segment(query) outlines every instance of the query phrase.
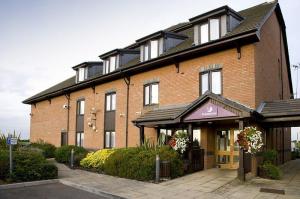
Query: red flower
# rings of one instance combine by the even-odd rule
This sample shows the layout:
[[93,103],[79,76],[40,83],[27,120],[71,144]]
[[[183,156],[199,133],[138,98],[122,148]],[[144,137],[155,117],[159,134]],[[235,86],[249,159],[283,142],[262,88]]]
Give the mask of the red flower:
[[172,137],[169,141],[168,143],[172,148],[176,146],[176,141],[174,137]]

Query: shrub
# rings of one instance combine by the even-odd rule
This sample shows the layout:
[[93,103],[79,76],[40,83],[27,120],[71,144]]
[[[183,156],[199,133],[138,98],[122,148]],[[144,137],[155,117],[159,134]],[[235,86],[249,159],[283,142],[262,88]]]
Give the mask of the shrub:
[[78,166],[80,163],[81,159],[83,159],[87,154],[88,153],[87,150],[82,147],[80,147],[72,145],[66,145],[68,146],[63,146],[56,149],[55,152],[55,159],[57,162],[64,163],[70,163],[71,150],[74,149],[74,165]]
[[263,162],[266,163],[270,163],[274,162],[275,158],[276,160],[277,155],[277,151],[275,150],[270,150],[262,152]]
[[147,149],[143,148],[128,148],[116,149],[115,152],[110,155],[107,159],[104,165],[104,172],[110,175],[112,175],[131,179],[142,180],[153,180],[155,176],[155,157],[158,152],[161,160],[169,160],[171,163],[171,178],[177,177],[183,174],[183,164],[177,152],[173,150],[168,146],[164,146],[159,148],[156,150],[152,148]]
[[276,166],[270,163],[266,163],[262,165],[261,168],[265,176],[272,179],[277,179],[277,180],[281,178],[281,173],[280,169]]
[[31,151],[19,151],[12,154],[14,155],[13,159],[14,163],[13,173],[12,177],[14,181],[26,181],[39,180],[56,178],[57,176],[57,167],[54,165],[47,163],[46,159],[43,156],[43,155],[37,152]]
[[32,147],[41,149],[43,154],[45,158],[53,158],[55,153],[56,147],[53,145],[49,143],[47,143],[43,141],[39,141],[35,143],[31,143],[30,146]]
[[0,150],[0,179],[6,179],[4,178],[8,177],[9,169],[9,151],[5,150]]
[[99,171],[103,170],[103,168],[104,164],[107,159],[115,150],[113,149],[103,149],[95,152],[88,153],[87,156],[80,161],[80,166],[84,167],[85,168],[93,168]]

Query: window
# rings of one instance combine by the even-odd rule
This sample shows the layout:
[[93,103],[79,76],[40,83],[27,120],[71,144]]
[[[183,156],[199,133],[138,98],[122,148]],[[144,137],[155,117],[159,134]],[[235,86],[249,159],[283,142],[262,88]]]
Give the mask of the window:
[[144,105],[148,105],[157,104],[159,103],[159,96],[158,96],[159,94],[158,83],[151,83],[153,84],[148,84],[144,86]]
[[160,140],[163,144],[167,144],[168,142],[171,138],[172,134],[172,130],[170,129],[160,129],[159,131],[159,135],[161,140]]
[[105,134],[105,148],[114,148],[115,146],[115,132],[113,131],[106,131]]
[[208,23],[204,24],[203,23],[200,27],[200,33],[201,37],[200,35],[201,41],[200,39],[201,43],[201,44],[205,43],[209,41],[208,28]]
[[85,103],[85,101],[84,100],[81,100],[77,101],[77,114],[80,115],[84,115]]
[[201,145],[201,130],[199,129],[193,129],[193,142],[198,142],[199,145]]
[[149,45],[145,45],[144,48],[144,61],[147,61],[149,58]]
[[157,57],[161,54],[163,53],[164,49],[164,40],[163,38],[159,38],[161,39],[152,40],[148,42],[140,47],[141,48],[140,52],[141,52],[140,56],[140,60],[142,61],[146,61],[150,59],[156,58]]
[[84,133],[82,132],[77,132],[76,135],[76,146],[80,146],[83,147],[84,139]]
[[116,67],[117,69],[119,65],[118,63],[119,59],[118,55],[116,56],[112,56],[108,58],[104,61],[104,74],[106,74],[112,72],[116,70]]
[[106,104],[105,108],[106,106],[106,111],[112,111],[116,110],[116,93],[108,93],[110,94],[106,94]]
[[215,40],[220,38],[220,25],[219,21],[221,20],[217,19],[211,19],[209,20],[210,26],[210,40]]
[[151,50],[151,54],[150,52],[151,58],[151,59],[154,58],[158,57],[158,40],[153,40],[150,42]]
[[213,70],[215,71],[211,71],[205,72],[200,74],[200,93],[203,94],[207,91],[210,91],[216,94],[222,94],[222,83],[221,70]]
[[79,68],[78,71],[78,82],[84,81],[86,78],[86,69],[84,68]]

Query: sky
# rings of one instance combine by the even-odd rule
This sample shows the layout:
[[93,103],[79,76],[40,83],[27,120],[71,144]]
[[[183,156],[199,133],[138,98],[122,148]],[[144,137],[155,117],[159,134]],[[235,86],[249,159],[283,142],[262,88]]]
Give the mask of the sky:
[[[0,103],[0,131],[5,133],[15,131],[21,134],[21,138],[28,138],[30,129],[30,106],[22,104],[23,100],[53,85],[70,77],[75,74],[71,67],[85,61],[99,61],[98,56],[113,49],[124,47],[132,43],[137,39],[180,22],[184,22],[192,17],[221,6],[228,5],[237,11],[265,2],[265,0],[249,0],[245,1],[227,0],[222,1],[218,0],[203,1],[197,0],[174,0],[170,1],[154,0],[128,0],[124,1],[108,0],[0,0]],[[291,65],[300,64],[300,42],[299,38],[300,28],[297,15],[300,9],[300,1],[290,0],[280,0],[279,2],[285,19]],[[296,70],[291,68],[294,87],[296,89]],[[298,96],[300,98],[300,68],[298,72],[299,77]],[[292,137],[295,138],[295,132]],[[300,131],[299,129],[293,131]]]

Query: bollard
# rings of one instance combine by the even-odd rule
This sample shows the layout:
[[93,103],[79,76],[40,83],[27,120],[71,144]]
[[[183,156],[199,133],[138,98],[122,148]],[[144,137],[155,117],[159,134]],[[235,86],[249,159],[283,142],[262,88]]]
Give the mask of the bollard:
[[159,183],[160,179],[160,159],[158,153],[156,156],[156,175],[155,182],[158,183]]
[[73,170],[74,167],[74,149],[72,149],[71,152],[70,165]]

